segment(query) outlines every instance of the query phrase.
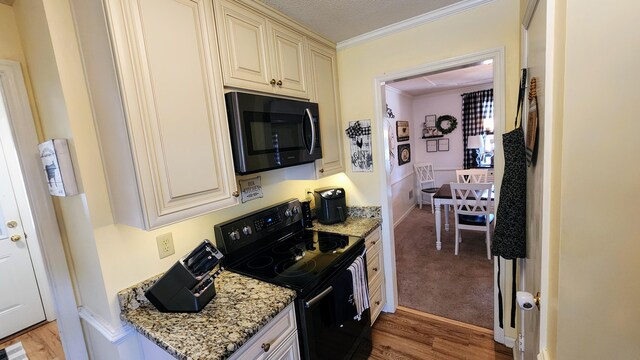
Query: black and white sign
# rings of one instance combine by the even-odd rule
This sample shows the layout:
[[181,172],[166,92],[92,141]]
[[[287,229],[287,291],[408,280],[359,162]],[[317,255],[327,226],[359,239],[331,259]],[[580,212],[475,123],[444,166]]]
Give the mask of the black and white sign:
[[241,202],[243,203],[263,197],[261,182],[261,178],[262,177],[258,176],[250,179],[239,180],[240,187],[241,193]]

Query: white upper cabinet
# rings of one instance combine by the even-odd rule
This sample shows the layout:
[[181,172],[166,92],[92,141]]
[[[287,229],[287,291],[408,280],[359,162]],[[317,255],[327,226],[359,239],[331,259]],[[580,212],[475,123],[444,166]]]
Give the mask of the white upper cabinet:
[[216,15],[218,34],[221,47],[221,61],[225,86],[261,91],[302,98],[309,98],[307,84],[305,53],[305,37],[292,29],[232,1],[216,1]]
[[311,100],[318,103],[319,109],[322,151],[322,158],[316,162],[317,177],[330,176],[344,171],[343,144],[343,135],[339,101],[337,68],[336,51],[328,46],[310,40],[309,45]]
[[[110,190],[110,196],[116,221],[145,229],[152,229],[236,204],[236,189],[218,56],[212,5],[209,0],[105,0],[121,104],[125,121],[119,129],[117,121],[97,112],[98,124]],[[93,93],[94,101],[100,101],[100,94]]]

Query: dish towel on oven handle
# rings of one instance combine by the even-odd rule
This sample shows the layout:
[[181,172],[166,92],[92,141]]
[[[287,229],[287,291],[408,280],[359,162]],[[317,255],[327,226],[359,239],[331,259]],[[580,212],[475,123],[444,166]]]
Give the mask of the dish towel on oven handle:
[[359,321],[363,312],[370,307],[369,296],[366,272],[365,268],[366,264],[363,255],[359,255],[348,268],[352,275],[353,287],[353,297],[357,312],[354,318]]

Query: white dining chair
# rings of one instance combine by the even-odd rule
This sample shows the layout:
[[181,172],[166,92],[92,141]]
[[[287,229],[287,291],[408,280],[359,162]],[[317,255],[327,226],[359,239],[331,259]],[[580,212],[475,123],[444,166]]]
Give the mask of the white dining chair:
[[434,213],[434,204],[433,197],[439,188],[436,187],[435,174],[433,168],[433,164],[429,162],[419,163],[414,165],[414,171],[416,175],[416,193],[418,197],[419,208],[422,209],[422,205],[424,201],[424,196],[428,196],[430,200],[431,208],[432,213]]
[[493,184],[489,183],[450,183],[451,188],[452,200],[454,204],[455,228],[455,255],[459,254],[459,245],[462,241],[461,234],[461,230],[481,231],[486,233],[485,238],[487,253],[487,258],[491,261],[491,241],[492,223],[494,217],[490,200]]
[[486,183],[488,176],[488,169],[466,169],[464,170],[456,170],[456,178],[458,183]]

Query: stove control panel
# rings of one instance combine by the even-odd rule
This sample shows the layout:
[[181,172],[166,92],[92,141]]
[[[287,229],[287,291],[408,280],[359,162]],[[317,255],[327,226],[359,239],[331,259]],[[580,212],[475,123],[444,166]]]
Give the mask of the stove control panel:
[[285,229],[288,227],[302,226],[302,214],[300,202],[296,199],[290,199],[288,201],[276,204],[271,207],[256,211],[214,226],[217,247],[226,255],[236,250],[249,245],[257,241],[261,241],[277,231]]

